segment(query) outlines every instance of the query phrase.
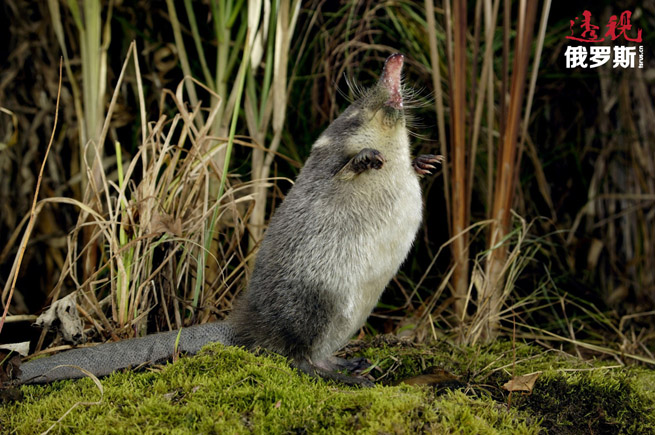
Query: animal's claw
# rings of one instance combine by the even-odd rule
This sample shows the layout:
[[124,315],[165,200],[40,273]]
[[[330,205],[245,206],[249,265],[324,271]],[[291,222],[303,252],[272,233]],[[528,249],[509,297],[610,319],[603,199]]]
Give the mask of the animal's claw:
[[432,174],[431,170],[436,169],[436,165],[435,167],[434,164],[440,164],[446,159],[441,155],[424,154],[417,157],[413,160],[412,165],[416,173],[420,175]]
[[386,161],[386,160],[382,154],[377,150],[370,148],[364,148],[352,159],[351,163],[353,170],[357,173],[361,173],[368,169],[373,169],[380,170]]

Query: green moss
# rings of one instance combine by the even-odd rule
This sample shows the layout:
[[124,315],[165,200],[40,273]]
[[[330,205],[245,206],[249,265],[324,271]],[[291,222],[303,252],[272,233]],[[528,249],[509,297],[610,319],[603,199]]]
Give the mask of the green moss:
[[571,373],[547,373],[539,379],[532,394],[518,397],[515,404],[521,409],[527,409],[543,416],[542,426],[554,434],[576,434],[582,431],[592,433],[616,433],[649,434],[655,433],[655,402],[652,395],[646,395],[636,387],[641,381],[640,370],[619,371],[610,375],[604,370],[600,371]]
[[[349,349],[378,363],[372,373],[388,385],[437,365],[458,377],[466,388],[445,392],[433,386],[379,385],[371,389],[349,387],[310,378],[291,369],[283,358],[273,355],[256,356],[241,349],[212,345],[196,357],[184,358],[157,371],[137,373],[118,373],[102,380],[104,392],[100,405],[80,405],[58,423],[52,433],[290,433],[404,433],[408,432],[530,434],[546,429],[551,433],[646,433],[655,429],[652,413],[655,379],[652,371],[642,369],[594,370],[582,372],[563,372],[559,369],[590,368],[588,363],[522,344],[516,348],[515,374],[544,370],[531,395],[513,394],[511,401],[501,385],[511,378],[513,354],[511,344],[501,342],[487,347],[457,347],[443,343],[434,347],[417,347],[408,343],[379,338],[370,345],[356,345]],[[24,401],[0,406],[0,433],[43,433],[76,403],[99,401],[102,394],[90,379],[54,383],[47,386],[22,386]]]
[[[446,343],[430,348],[413,346],[407,343],[395,345],[380,337],[376,345],[361,352],[373,361],[377,358],[379,368],[387,382],[393,383],[436,366],[458,376],[461,382],[467,385],[467,391],[492,399],[498,404],[506,404],[539,422],[541,427],[551,434],[614,433],[648,434],[655,433],[655,371],[636,367],[620,367],[605,361],[584,361],[559,351],[546,351],[536,346],[518,343],[513,347],[511,342],[501,340],[485,346],[458,347]],[[511,395],[501,387],[514,376],[541,372],[531,394],[515,392]]]
[[540,428],[537,421],[525,413],[512,409],[486,398],[473,398],[461,391],[452,391],[443,396],[441,400],[435,403],[437,412],[439,413],[441,426],[454,431],[459,434],[500,434],[505,433],[528,434],[540,434]]

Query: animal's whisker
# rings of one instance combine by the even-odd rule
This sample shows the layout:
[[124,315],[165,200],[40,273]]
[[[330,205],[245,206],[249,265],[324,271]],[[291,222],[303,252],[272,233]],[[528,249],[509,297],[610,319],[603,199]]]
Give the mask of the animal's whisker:
[[344,80],[346,84],[352,95],[347,97],[348,100],[352,103],[352,102],[362,98],[367,94],[367,90],[360,85],[355,79],[348,77],[344,72]]

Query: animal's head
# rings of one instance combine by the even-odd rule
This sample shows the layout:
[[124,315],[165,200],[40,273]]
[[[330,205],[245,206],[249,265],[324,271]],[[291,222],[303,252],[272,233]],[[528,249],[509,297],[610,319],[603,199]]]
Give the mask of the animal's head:
[[386,61],[380,78],[376,85],[365,91],[353,105],[357,109],[372,118],[377,118],[379,122],[389,128],[395,127],[399,123],[404,127],[405,122],[401,78],[401,73],[405,57],[401,54],[392,54]]
[[404,59],[403,54],[394,54],[387,58],[380,78],[374,86],[364,90],[357,89],[358,97],[325,131],[316,143],[315,147],[326,145],[331,142],[346,144],[347,148],[356,148],[360,149],[364,146],[374,148],[384,148],[385,137],[394,142],[399,137],[407,138],[401,76]]

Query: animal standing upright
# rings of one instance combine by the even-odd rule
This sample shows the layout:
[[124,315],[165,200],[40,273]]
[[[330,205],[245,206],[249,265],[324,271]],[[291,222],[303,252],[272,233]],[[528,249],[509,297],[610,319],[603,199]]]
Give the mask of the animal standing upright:
[[412,160],[403,104],[401,73],[404,57],[395,53],[387,59],[380,80],[346,109],[318,138],[294,185],[272,218],[261,245],[247,291],[236,303],[227,320],[139,338],[61,353],[52,357],[30,361],[23,365],[19,382],[42,382],[84,376],[77,368],[62,365],[79,366],[99,376],[124,368],[166,359],[172,355],[179,334],[179,350],[193,354],[210,341],[244,346],[250,349],[261,347],[287,356],[296,367],[308,373],[349,383],[368,383],[366,379],[337,373],[340,362],[331,355],[343,346],[364,323],[409,252],[422,219],[422,202],[419,175],[429,173],[441,156],[424,155]]

